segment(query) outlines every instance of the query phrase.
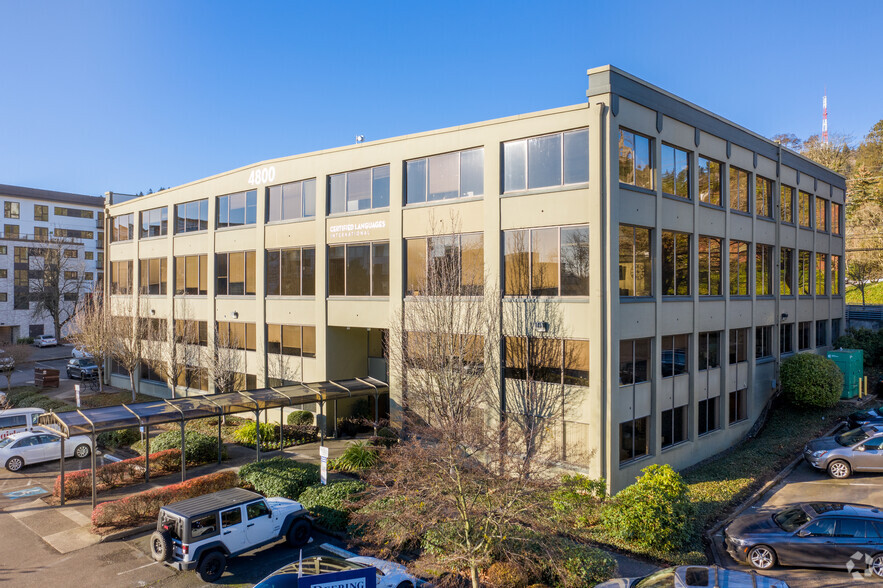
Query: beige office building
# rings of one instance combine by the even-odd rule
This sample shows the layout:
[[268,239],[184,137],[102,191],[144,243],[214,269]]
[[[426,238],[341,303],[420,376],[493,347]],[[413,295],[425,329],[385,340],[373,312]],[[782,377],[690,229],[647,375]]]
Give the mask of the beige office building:
[[[139,296],[143,315],[155,320],[194,319],[210,347],[214,326],[243,342],[245,359],[240,386],[258,388],[292,380],[310,382],[369,376],[387,381],[386,331],[408,296],[417,296],[434,257],[454,255],[464,267],[480,268],[489,277],[484,284],[464,279],[463,294],[499,296],[503,305],[538,299],[554,301],[573,365],[544,367],[565,385],[578,385],[581,401],[558,433],[562,447],[581,446],[592,452],[561,456],[570,467],[608,479],[614,492],[630,483],[643,467],[661,461],[683,469],[728,447],[746,435],[775,389],[780,358],[796,352],[825,350],[839,334],[843,318],[844,178],[752,132],[610,66],[590,70],[587,100],[577,105],[266,161],[108,207],[108,294]],[[141,391],[168,396],[169,391],[147,367],[141,370]],[[455,219],[456,235],[441,238],[432,225],[440,219]],[[399,384],[391,381],[390,405],[394,413],[402,396]],[[515,278],[514,263],[529,260],[528,274]],[[210,389],[201,374],[193,373],[191,387]],[[525,370],[510,364],[504,374],[525,378]]]

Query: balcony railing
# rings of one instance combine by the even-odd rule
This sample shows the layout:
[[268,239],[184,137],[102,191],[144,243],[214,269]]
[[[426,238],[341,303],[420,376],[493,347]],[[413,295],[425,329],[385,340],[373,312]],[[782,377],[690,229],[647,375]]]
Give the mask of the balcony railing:
[[56,238],[51,236],[22,233],[14,234],[4,233],[0,235],[0,240],[9,241],[14,241],[34,243],[47,243],[47,242],[63,240],[67,244],[75,246],[82,246],[84,243],[82,238],[62,237]]

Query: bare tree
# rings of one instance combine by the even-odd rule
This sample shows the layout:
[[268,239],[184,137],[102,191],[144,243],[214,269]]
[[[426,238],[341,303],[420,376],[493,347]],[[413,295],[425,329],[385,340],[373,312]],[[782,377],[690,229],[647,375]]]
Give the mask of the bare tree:
[[82,243],[76,240],[65,238],[49,239],[29,250],[29,287],[32,304],[32,315],[36,320],[47,316],[53,321],[54,335],[59,339],[62,335],[62,330],[73,318],[77,310],[78,302],[87,291],[91,290],[91,282],[85,279],[85,263],[81,260],[82,252]]
[[111,357],[113,331],[111,327],[109,315],[106,311],[103,297],[94,294],[85,298],[81,302],[73,320],[71,332],[69,336],[75,346],[92,356],[98,368],[99,380],[99,391],[103,391],[105,362]]
[[184,306],[176,316],[173,326],[174,335],[169,338],[167,322],[151,320],[147,336],[145,359],[156,373],[165,380],[170,389],[172,398],[175,398],[177,387],[182,386],[189,390],[192,380],[188,372],[201,369],[203,351],[201,344],[198,322],[191,318],[188,307]]
[[[10,344],[0,347],[0,373],[6,377],[7,381],[7,391],[11,391],[11,378],[16,368],[29,361],[33,353],[33,349],[29,345],[17,344]],[[0,409],[4,408],[0,405]]]
[[136,402],[137,391],[135,374],[141,363],[144,353],[145,341],[147,337],[148,323],[139,315],[138,306],[133,298],[126,296],[113,301],[113,315],[110,319],[110,329],[111,335],[110,356],[128,371],[132,390],[132,401]]
[[242,343],[237,336],[223,329],[219,329],[216,322],[214,329],[214,343],[208,369],[208,376],[214,386],[216,393],[230,392],[239,389],[240,380],[243,369],[244,360],[242,348]]

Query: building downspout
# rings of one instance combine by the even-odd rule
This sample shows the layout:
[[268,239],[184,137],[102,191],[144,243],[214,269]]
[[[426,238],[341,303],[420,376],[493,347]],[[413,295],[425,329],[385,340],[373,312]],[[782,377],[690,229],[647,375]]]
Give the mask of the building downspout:
[[[600,207],[600,241],[602,245],[600,259],[600,291],[602,295],[598,297],[602,302],[600,306],[600,331],[607,340],[611,341],[610,324],[608,320],[611,304],[609,293],[609,270],[608,257],[611,253],[610,248],[610,237],[611,233],[608,200],[610,192],[606,153],[610,145],[609,126],[606,121],[609,110],[604,101],[595,102],[595,123],[598,129],[599,140],[596,148],[599,155],[598,175],[597,182]],[[612,457],[609,439],[612,427],[612,403],[608,397],[613,384],[609,379],[609,354],[607,345],[601,345],[600,352],[601,357],[600,366],[600,412],[603,416],[600,425],[600,444],[599,448],[600,464],[600,477],[609,480],[608,471]]]

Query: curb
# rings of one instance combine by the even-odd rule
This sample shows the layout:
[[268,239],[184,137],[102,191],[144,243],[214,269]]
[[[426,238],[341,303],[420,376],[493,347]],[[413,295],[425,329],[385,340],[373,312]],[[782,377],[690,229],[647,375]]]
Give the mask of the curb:
[[105,535],[101,536],[98,543],[102,543],[124,539],[136,535],[143,534],[156,528],[156,523],[150,523],[152,524],[147,524],[137,527],[126,529]]
[[[716,565],[721,566],[720,557],[713,538],[723,528],[728,525],[736,518],[761,498],[764,494],[777,485],[795,469],[803,459],[802,453],[785,466],[779,473],[757,490],[733,511],[726,518],[704,533],[704,535],[709,545]],[[840,422],[820,436],[822,437],[831,435],[845,425],[845,422]]]

